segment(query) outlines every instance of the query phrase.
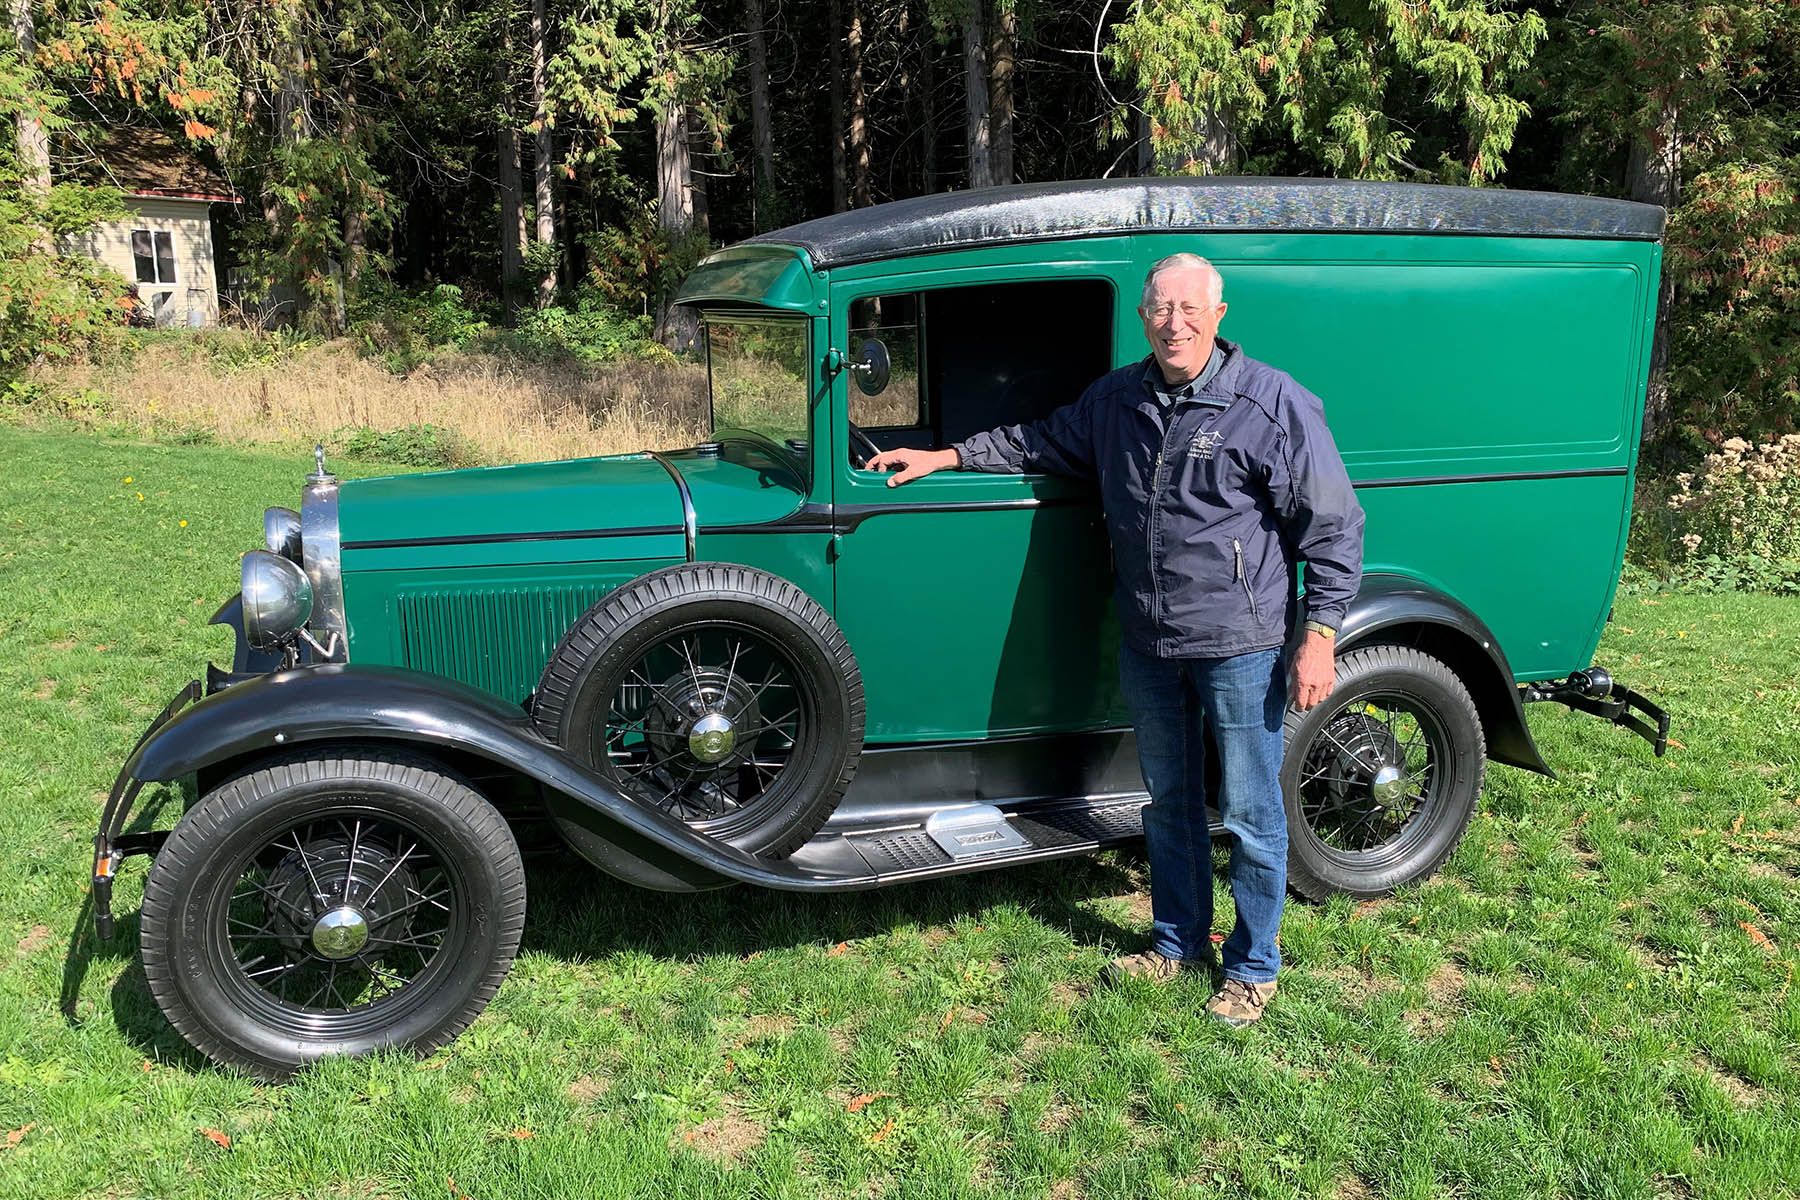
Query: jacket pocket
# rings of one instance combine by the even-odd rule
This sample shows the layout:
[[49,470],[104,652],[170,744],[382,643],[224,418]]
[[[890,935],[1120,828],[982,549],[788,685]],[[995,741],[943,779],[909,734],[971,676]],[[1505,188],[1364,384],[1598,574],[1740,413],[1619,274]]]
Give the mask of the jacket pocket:
[[1240,539],[1232,538],[1232,545],[1234,556],[1236,578],[1241,585],[1249,605],[1250,613],[1253,622],[1260,626],[1260,613],[1256,598],[1247,575],[1242,544]]

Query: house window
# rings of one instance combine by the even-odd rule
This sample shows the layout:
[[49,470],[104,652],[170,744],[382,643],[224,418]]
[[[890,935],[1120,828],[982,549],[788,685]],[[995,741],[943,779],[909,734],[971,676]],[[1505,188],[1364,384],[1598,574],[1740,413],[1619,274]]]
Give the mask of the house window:
[[173,285],[176,281],[172,235],[163,231],[132,230],[131,243],[135,264],[137,281],[142,284]]

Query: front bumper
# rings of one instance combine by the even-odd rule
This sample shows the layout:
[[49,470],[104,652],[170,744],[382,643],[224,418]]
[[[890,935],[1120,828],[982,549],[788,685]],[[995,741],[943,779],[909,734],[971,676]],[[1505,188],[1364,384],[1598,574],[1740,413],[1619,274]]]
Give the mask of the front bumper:
[[[125,857],[138,853],[154,854],[166,838],[166,831],[149,831],[127,834],[123,829],[143,783],[130,773],[139,749],[183,709],[200,698],[206,690],[201,680],[195,679],[186,684],[148,726],[138,740],[115,779],[102,812],[94,843],[95,851],[92,884],[93,909],[96,932],[102,940],[110,939],[115,929],[111,906],[113,883],[118,868]],[[218,674],[209,667],[209,677]]]

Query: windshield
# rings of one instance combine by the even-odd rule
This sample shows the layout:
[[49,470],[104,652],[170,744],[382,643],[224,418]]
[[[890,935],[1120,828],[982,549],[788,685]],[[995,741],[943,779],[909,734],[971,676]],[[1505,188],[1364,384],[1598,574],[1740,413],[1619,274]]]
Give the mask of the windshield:
[[704,326],[709,373],[712,425],[714,431],[733,429],[756,432],[779,444],[804,443],[808,435],[809,387],[807,328],[804,318],[744,317],[708,314]]

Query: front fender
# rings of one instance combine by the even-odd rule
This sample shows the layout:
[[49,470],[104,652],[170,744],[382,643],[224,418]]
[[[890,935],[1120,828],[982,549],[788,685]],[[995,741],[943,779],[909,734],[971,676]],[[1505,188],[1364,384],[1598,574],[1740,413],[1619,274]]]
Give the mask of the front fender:
[[696,832],[677,819],[636,804],[540,734],[523,710],[479,689],[443,677],[396,667],[328,664],[278,672],[236,684],[201,700],[147,737],[127,762],[126,773],[140,782],[171,781],[231,761],[327,741],[390,742],[451,749],[481,757],[533,779],[549,791],[559,819],[599,824],[601,840],[639,841],[696,869],[679,880],[689,888],[736,881],[785,890],[853,890],[876,886],[875,875],[823,875],[784,862],[763,860]]
[[1555,777],[1538,750],[1524,716],[1522,695],[1498,639],[1480,618],[1456,599],[1415,579],[1389,574],[1366,575],[1356,598],[1352,601],[1337,639],[1344,649],[1406,630],[1409,642],[1442,658],[1461,677],[1476,704],[1483,725],[1490,757],[1495,761]]

